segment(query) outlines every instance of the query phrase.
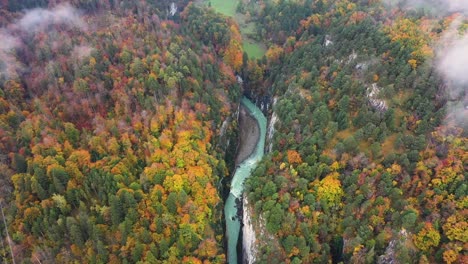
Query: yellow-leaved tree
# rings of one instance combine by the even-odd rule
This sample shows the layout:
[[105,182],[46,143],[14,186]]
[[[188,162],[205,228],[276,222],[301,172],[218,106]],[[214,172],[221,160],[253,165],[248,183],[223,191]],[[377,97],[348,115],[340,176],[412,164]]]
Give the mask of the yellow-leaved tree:
[[317,196],[319,201],[325,201],[328,205],[333,206],[339,206],[342,198],[344,194],[341,184],[340,180],[338,178],[340,173],[336,172],[332,172],[319,182],[317,190]]
[[440,241],[440,235],[438,231],[434,229],[434,228],[431,223],[426,223],[424,228],[419,231],[419,233],[413,236],[413,240],[416,246],[417,247],[423,251],[428,251],[433,247],[439,246],[438,245]]

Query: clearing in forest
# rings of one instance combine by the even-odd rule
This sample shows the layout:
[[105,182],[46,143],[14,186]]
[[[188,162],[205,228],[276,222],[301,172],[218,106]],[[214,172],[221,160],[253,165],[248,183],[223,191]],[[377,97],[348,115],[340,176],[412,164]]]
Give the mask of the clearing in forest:
[[248,54],[249,58],[260,58],[266,53],[266,48],[264,44],[249,37],[249,34],[254,34],[255,26],[253,22],[247,22],[245,16],[236,12],[237,7],[239,0],[206,0],[205,3],[210,5],[217,11],[227,16],[233,17],[239,26],[243,41],[243,50]]

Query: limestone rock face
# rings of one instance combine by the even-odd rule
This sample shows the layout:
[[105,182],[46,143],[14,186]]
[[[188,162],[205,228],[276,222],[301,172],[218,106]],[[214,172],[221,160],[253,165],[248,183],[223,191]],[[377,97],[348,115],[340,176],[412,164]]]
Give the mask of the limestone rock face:
[[[268,125],[267,132],[267,140],[266,138],[267,146],[268,146],[267,151],[268,153],[272,151],[273,147],[273,138],[275,130],[275,125],[278,121],[278,117],[276,113],[276,112],[273,111],[271,118]],[[278,99],[276,96],[273,100],[272,108],[274,109],[274,107],[276,104],[278,100]]]
[[367,96],[372,107],[381,112],[385,112],[388,108],[388,107],[385,101],[381,99],[378,98],[378,94],[380,93],[380,89],[375,82],[374,84],[373,82],[372,86],[367,89]]
[[244,263],[250,264],[255,263],[257,251],[256,242],[256,233],[254,229],[254,226],[252,222],[251,212],[251,208],[249,206],[247,198],[243,196],[243,230],[242,228],[243,236],[243,255]]
[[403,228],[398,234],[397,237],[392,240],[387,247],[384,255],[379,256],[377,264],[400,264],[400,263],[397,258],[397,253],[401,247],[405,247],[410,248],[407,244],[411,242],[411,234],[408,232]]

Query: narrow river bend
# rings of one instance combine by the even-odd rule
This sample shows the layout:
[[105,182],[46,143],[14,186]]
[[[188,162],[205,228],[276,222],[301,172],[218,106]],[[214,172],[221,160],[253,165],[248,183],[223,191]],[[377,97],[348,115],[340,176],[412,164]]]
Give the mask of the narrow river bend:
[[[249,113],[256,121],[259,128],[259,133],[258,140],[254,149],[250,155],[239,164],[238,164],[231,182],[231,189],[224,208],[226,225],[226,233],[228,244],[228,254],[227,259],[229,264],[238,264],[237,247],[241,224],[241,220],[238,214],[238,208],[237,204],[240,204],[241,197],[244,190],[244,180],[249,177],[252,171],[263,157],[266,132],[267,121],[261,110],[254,105],[250,100],[245,97],[240,101]],[[248,140],[243,142],[250,142]]]

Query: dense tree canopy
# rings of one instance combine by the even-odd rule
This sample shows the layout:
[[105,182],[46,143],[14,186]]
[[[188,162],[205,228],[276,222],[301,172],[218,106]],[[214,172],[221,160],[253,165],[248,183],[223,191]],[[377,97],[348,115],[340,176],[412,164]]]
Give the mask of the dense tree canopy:
[[235,161],[238,107],[242,92],[258,103],[271,121],[266,144],[268,152],[247,181],[245,196],[253,213],[258,263],[465,263],[468,242],[467,201],[468,142],[465,128],[447,118],[448,107],[467,94],[465,88],[457,97],[447,93],[445,82],[434,64],[437,44],[448,32],[465,34],[468,24],[462,15],[435,16],[423,10],[403,11],[404,3],[393,6],[378,0],[280,0],[238,1],[237,16],[254,26],[252,39],[260,40],[269,48],[262,59],[253,60],[245,52],[243,26],[216,11],[203,1],[131,1],[127,0],[19,1],[0,0],[0,202],[6,216],[1,223],[0,259],[27,263],[225,263],[225,236],[223,226],[223,199]]
[[[135,263],[140,261],[174,263],[224,263],[220,190],[216,187],[227,171],[217,135],[222,123],[231,113],[240,93],[231,66],[236,67],[228,58],[225,63],[218,60],[218,52],[228,49],[229,39],[239,38],[226,24],[226,19],[215,14],[192,18],[191,22],[214,26],[219,20],[228,29],[224,34],[228,41],[203,42],[203,37],[185,24],[159,18],[158,4],[132,3],[142,14],[135,16],[125,8],[117,10],[117,15],[107,14],[103,7],[99,16],[83,13],[80,19],[89,26],[72,30],[57,23],[33,33],[20,31],[10,33],[22,42],[16,48],[17,58],[29,71],[17,76],[0,75],[1,127],[2,179],[11,195],[1,194],[6,201],[12,200],[7,208],[12,247],[17,260],[47,263]],[[193,7],[185,12],[188,17],[203,10]],[[30,7],[30,2],[18,3],[23,7]],[[2,247],[2,258],[10,255]],[[13,10],[18,9],[13,2],[9,7]]]
[[[431,41],[437,38],[438,25],[434,21],[419,19],[401,14],[390,20],[380,4],[360,4],[344,1],[265,1],[265,6],[258,12],[259,30],[267,38],[276,42],[267,53],[267,73],[265,85],[271,86],[270,92],[277,100],[273,110],[278,119],[272,141],[272,152],[264,159],[248,182],[248,198],[254,205],[256,217],[265,220],[265,229],[282,243],[276,244],[259,239],[260,254],[259,263],[275,262],[286,259],[292,263],[322,263],[343,261],[347,263],[387,263],[391,260],[400,263],[441,263],[464,263],[463,241],[450,238],[447,229],[457,219],[465,218],[458,226],[457,233],[466,233],[466,190],[465,182],[467,163],[466,155],[457,155],[466,152],[466,131],[444,124],[446,94],[444,94],[442,80],[428,63],[432,58]],[[442,171],[450,171],[450,176],[444,178]]]

